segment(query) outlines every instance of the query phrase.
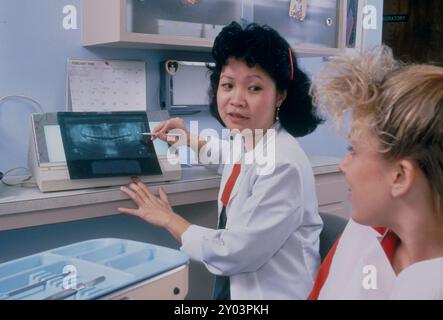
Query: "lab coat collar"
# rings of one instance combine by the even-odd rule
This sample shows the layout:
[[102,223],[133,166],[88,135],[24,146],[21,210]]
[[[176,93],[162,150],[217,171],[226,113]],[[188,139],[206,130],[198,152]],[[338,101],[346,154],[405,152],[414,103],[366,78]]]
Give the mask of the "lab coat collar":
[[[266,132],[257,144],[254,149],[255,150],[260,150],[267,146],[268,142],[269,144],[269,139],[268,139],[270,135],[269,132],[269,130],[266,131]],[[281,127],[280,121],[275,121],[271,128],[268,129],[273,130],[275,130],[276,136],[279,131],[280,131]],[[246,153],[252,152],[252,151],[253,150],[249,151]]]
[[[241,163],[241,170],[233,189],[227,206],[227,213],[228,211],[229,205],[238,193],[238,189],[245,174],[248,170],[252,170],[255,166],[252,164],[246,164],[244,160],[247,155],[253,156],[252,155],[253,152],[257,153],[262,152],[265,147],[269,144],[270,136],[268,129],[263,138],[259,141],[254,149],[246,153],[244,146],[240,149],[243,150],[243,154],[234,155],[235,162],[240,161]],[[226,182],[230,175],[232,171],[233,165],[225,166],[226,174],[226,178],[222,186],[221,192],[223,192]],[[236,140],[238,143],[242,143],[242,137],[238,134],[233,134],[229,133],[228,138]],[[275,130],[275,136],[278,132],[281,128],[281,125],[279,121],[276,121],[270,129]]]
[[[227,136],[227,138],[233,140],[242,141],[241,139],[241,135],[236,131],[230,131]],[[267,130],[263,138],[259,141],[254,149],[261,148],[263,148],[263,142],[264,140],[267,144],[268,143],[268,139],[264,139],[265,137],[268,138],[269,136],[269,130]],[[280,131],[282,127],[280,122],[278,121],[277,121],[269,128],[276,131],[276,133]],[[246,152],[246,151],[243,145],[243,149],[241,149],[245,152],[243,153],[253,152],[251,151]]]
[[281,125],[279,121],[276,121],[271,127],[271,128],[267,130],[265,134],[263,135],[262,139],[260,139],[254,149],[246,152],[246,150],[244,155],[254,153],[252,152],[258,153],[263,151],[264,147],[268,146],[270,139],[269,139],[271,135],[270,132],[270,130],[274,130],[276,136],[279,131],[280,131],[281,127]]

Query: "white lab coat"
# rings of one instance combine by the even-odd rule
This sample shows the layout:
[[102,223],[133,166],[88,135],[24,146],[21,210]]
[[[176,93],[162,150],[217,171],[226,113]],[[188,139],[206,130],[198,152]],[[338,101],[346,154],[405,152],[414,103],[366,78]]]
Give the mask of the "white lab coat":
[[[242,165],[240,174],[233,189],[227,208],[227,221],[226,230],[219,230],[193,225],[182,235],[182,250],[195,260],[203,262],[209,271],[216,275],[230,275],[231,299],[306,299],[312,287],[319,264],[319,236],[323,223],[318,213],[318,205],[312,168],[308,159],[296,140],[277,123],[273,128],[276,129],[276,162],[273,174],[257,175],[256,165]],[[220,214],[222,207],[220,198],[226,182],[232,171],[232,164],[224,167],[219,195],[218,206]],[[210,150],[219,146],[214,139],[205,146]],[[260,142],[255,149],[265,147]]]
[[406,268],[396,275],[386,254],[380,243],[386,233],[381,234],[373,228],[359,224],[351,219],[339,241],[331,261],[328,266],[322,266],[322,272],[328,271],[326,280],[319,291],[318,299],[443,299],[443,257],[428,260],[416,263]]

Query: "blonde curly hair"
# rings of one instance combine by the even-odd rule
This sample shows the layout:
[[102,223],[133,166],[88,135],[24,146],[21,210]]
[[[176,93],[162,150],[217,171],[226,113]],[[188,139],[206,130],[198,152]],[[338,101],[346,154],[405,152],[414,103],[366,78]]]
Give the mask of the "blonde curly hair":
[[344,115],[348,112],[352,113],[351,124],[351,133],[353,137],[364,131],[369,132],[378,139],[380,147],[379,151],[386,160],[393,160],[404,158],[413,159],[419,166],[425,175],[433,192],[435,202],[438,212],[443,208],[443,68],[435,66],[422,64],[404,64],[394,59],[391,49],[386,45],[354,56],[340,56],[332,58],[320,72],[313,81],[311,92],[315,104],[328,113],[340,124]]

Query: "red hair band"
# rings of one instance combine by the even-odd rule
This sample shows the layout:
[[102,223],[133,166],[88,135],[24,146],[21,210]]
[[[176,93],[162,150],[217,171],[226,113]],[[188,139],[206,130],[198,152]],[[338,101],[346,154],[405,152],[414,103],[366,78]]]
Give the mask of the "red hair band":
[[290,65],[290,80],[292,81],[294,77],[294,68],[293,63],[292,50],[290,46],[288,49],[289,53]]

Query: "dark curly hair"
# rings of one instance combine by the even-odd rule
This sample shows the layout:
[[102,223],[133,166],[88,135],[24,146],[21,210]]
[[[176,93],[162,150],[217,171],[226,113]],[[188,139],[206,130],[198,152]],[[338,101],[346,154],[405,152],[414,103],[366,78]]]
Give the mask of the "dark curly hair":
[[254,23],[249,24],[243,29],[239,23],[233,22],[224,28],[216,38],[212,50],[212,54],[215,61],[215,67],[207,67],[211,70],[209,95],[210,101],[210,112],[224,127],[225,125],[219,115],[216,96],[222,69],[226,64],[229,58],[235,58],[245,62],[250,67],[257,65],[267,73],[274,81],[279,92],[286,90],[287,96],[280,107],[279,116],[281,125],[294,137],[302,137],[314,131],[323,120],[317,114],[309,93],[310,81],[306,74],[298,68],[297,62],[294,53],[292,53],[293,69],[293,80],[291,80],[291,65],[289,53],[290,46],[286,40],[280,36],[278,32],[266,25],[261,26]]

